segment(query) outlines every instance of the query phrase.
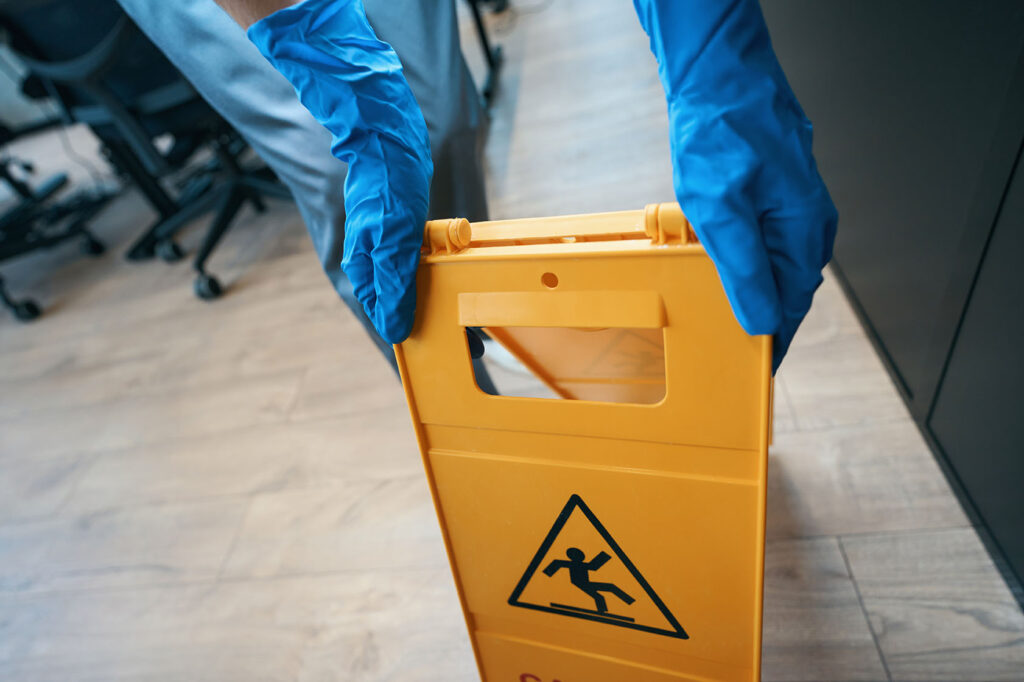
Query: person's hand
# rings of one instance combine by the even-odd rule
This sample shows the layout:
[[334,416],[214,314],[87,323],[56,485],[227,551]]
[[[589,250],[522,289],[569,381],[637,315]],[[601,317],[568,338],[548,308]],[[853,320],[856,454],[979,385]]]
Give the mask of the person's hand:
[[773,52],[764,20],[756,0],[634,0],[635,9],[650,39],[668,101],[675,190],[678,201],[713,262],[738,321],[749,334],[774,334],[774,370],[778,367],[821,282],[821,271],[830,259],[838,216],[814,162],[811,149],[812,129],[789,86]]
[[405,79],[397,56],[389,45],[379,40],[367,21],[360,0],[308,0],[279,10],[253,24],[247,33],[266,58],[292,83],[301,101],[333,135],[332,153],[349,165],[345,186],[346,230],[342,268],[350,280],[355,293],[380,335],[389,343],[401,343],[411,332],[416,302],[416,275],[428,206],[429,187],[433,169],[426,125],[419,107]]

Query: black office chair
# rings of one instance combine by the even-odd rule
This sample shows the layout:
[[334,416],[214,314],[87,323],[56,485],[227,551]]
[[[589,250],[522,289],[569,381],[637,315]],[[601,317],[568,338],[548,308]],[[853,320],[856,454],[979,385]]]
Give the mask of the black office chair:
[[[25,177],[35,172],[31,163],[2,153],[2,147],[17,137],[14,131],[0,124],[0,181],[11,190],[11,199],[0,208],[0,262],[21,256],[30,252],[51,247],[70,239],[79,238],[83,253],[95,256],[103,253],[106,247],[89,231],[89,221],[115,196],[113,192],[100,190],[63,193],[68,181],[67,174],[57,173],[35,186]],[[22,321],[29,321],[39,316],[42,310],[38,303],[30,299],[14,299],[8,291],[4,279],[0,276],[0,302]],[[14,173],[13,168],[20,168],[20,177]]]
[[[218,210],[195,257],[195,293],[202,299],[214,299],[222,293],[219,281],[206,272],[205,263],[243,205],[248,202],[258,211],[264,210],[263,197],[290,199],[290,195],[266,167],[248,168],[239,161],[247,146],[238,134],[205,102],[166,58],[136,27],[113,0],[7,0],[0,3],[0,27],[6,29],[10,46],[37,82],[26,81],[23,90],[42,90],[59,104],[68,122],[87,123],[100,140],[110,161],[138,186],[160,217],[128,250],[129,259],[145,259],[155,254],[170,262],[183,255],[171,238],[185,224],[208,211]],[[212,150],[212,158],[186,177],[176,197],[164,188],[168,177],[179,173],[202,149]],[[170,148],[162,152],[154,140],[168,135],[174,140]]]

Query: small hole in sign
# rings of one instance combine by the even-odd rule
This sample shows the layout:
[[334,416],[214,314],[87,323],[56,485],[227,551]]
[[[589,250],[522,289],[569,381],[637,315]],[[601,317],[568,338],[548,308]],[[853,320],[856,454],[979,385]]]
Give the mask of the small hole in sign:
[[550,272],[546,272],[541,276],[541,280],[542,284],[548,288],[553,289],[557,287],[559,282],[558,278],[555,274]]

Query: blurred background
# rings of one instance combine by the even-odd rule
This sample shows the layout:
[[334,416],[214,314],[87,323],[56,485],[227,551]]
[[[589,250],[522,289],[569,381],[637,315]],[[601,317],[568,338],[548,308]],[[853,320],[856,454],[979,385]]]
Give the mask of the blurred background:
[[[0,680],[474,680],[476,672],[399,380],[325,277],[294,202],[241,136],[199,97],[140,32],[110,38],[119,5],[91,0],[97,30],[56,28],[31,12],[34,3],[0,2],[0,16],[18,25],[49,58],[27,54],[9,26],[0,55],[0,270],[6,306],[0,310]],[[778,57],[815,130],[815,155],[841,215],[834,261],[777,377],[769,477],[763,675],[766,680],[1024,680],[1024,417],[1017,391],[1023,383],[1024,289],[1016,269],[1024,251],[1024,171],[1018,172],[1024,129],[1024,9],[1019,3],[762,1]],[[628,0],[457,1],[461,47],[486,113],[485,176],[491,219],[635,209],[674,198],[664,95],[648,43]],[[115,102],[101,102],[52,67],[105,45],[113,62],[127,52],[136,59],[113,88]]]

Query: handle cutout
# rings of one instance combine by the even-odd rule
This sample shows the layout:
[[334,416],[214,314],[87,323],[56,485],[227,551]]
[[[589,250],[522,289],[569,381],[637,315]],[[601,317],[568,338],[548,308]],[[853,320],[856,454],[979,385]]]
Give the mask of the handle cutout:
[[484,351],[482,357],[472,359],[473,373],[478,389],[489,395],[650,405],[660,403],[666,395],[666,371],[663,328],[599,328],[525,327],[488,327],[481,331],[467,328],[467,334],[480,336]]

